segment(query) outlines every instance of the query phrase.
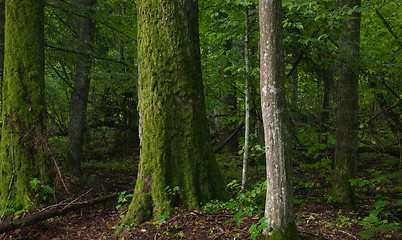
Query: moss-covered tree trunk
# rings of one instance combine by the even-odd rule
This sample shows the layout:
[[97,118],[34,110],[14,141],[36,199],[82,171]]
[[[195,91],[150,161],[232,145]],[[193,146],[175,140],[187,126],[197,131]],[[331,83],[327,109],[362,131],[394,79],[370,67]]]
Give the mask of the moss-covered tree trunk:
[[[3,72],[4,74],[4,35],[5,15],[5,0],[0,0],[0,99],[2,99],[2,85],[4,77]],[[0,110],[1,112],[2,101],[0,104]]]
[[43,184],[49,184],[52,173],[50,160],[41,152],[43,143],[39,135],[44,129],[45,106],[44,91],[44,32],[43,28],[44,16],[44,1],[22,0],[18,1],[6,0],[5,48],[5,63],[3,90],[2,128],[0,148],[0,209],[5,209],[8,202],[12,201],[20,207],[33,208],[28,198],[35,203],[33,188],[28,183],[37,177]]
[[281,0],[260,0],[259,5],[260,39],[260,70],[261,86],[262,116],[264,125],[267,177],[267,189],[265,209],[265,213],[266,221],[268,225],[264,232],[266,239],[283,239],[285,240],[298,239],[297,229],[294,220],[292,173],[290,136],[289,127],[289,121],[285,97],[286,91],[284,83],[284,76],[282,24],[282,13]]
[[[87,121],[86,116],[90,82],[91,60],[89,56],[82,54],[77,58],[74,80],[74,86],[71,99],[69,124],[68,129],[68,151],[65,166],[69,172],[76,176],[81,176],[81,163],[83,155],[83,151],[84,135]],[[94,25],[93,21],[88,18],[82,18],[80,22],[79,41],[79,50],[83,53],[90,52],[92,48],[91,43],[93,42],[95,25]],[[96,4],[96,0],[83,0],[78,5],[81,9],[90,12],[92,7]]]
[[[225,186],[212,150],[206,118],[199,48],[198,23],[198,2],[194,0],[171,1],[167,0],[142,0],[137,2],[138,10],[138,34],[139,86],[140,135],[141,143],[141,158],[134,196],[123,224],[137,223],[157,218],[174,206],[193,209],[199,208],[199,204],[214,199],[218,199],[226,196]],[[167,186],[181,188],[169,205],[165,190]]]
[[[354,197],[354,191],[348,179],[355,178],[358,154],[358,63],[357,63],[359,52],[360,30],[360,14],[355,12],[350,19],[346,21],[344,26],[345,34],[340,37],[339,44],[339,55],[340,65],[337,90],[337,104],[336,137],[336,144],[334,182],[332,189],[332,194],[346,209],[353,210],[355,206]],[[352,8],[361,4],[360,0],[343,0],[339,3],[341,7],[348,6]]]

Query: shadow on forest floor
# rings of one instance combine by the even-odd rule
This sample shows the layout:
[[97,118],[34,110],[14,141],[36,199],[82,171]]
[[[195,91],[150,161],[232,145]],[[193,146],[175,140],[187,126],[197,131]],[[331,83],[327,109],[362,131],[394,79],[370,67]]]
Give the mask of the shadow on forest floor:
[[[38,223],[33,226],[24,227],[5,234],[0,234],[0,240],[7,239],[35,239],[39,240],[52,239],[250,239],[250,227],[258,222],[260,216],[242,217],[239,226],[233,221],[234,215],[226,211],[215,214],[209,214],[201,211],[179,210],[168,218],[161,225],[156,222],[150,222],[133,228],[118,238],[114,236],[116,227],[124,216],[129,200],[124,206],[116,210],[117,200],[77,210],[63,216],[55,217]],[[326,201],[327,187],[323,182],[319,185],[309,185],[303,184],[310,182],[321,183],[315,170],[298,166],[295,169],[295,221],[303,239],[365,239],[358,233],[364,231],[371,231],[373,235],[371,239],[402,239],[401,231],[382,232],[381,229],[369,228],[360,224],[364,216],[370,216],[370,206],[379,193],[367,191],[358,198],[358,214],[343,211]],[[84,164],[85,180],[80,182],[69,180],[69,188],[75,190],[73,199],[92,189],[82,200],[93,198],[111,193],[132,189],[134,185],[137,168],[137,162],[128,160],[109,163],[91,162]],[[241,165],[239,157],[224,156],[224,161],[220,161],[228,182],[240,174]],[[251,182],[264,177],[264,168],[250,167]],[[379,165],[374,159],[363,160],[364,166],[359,167],[359,176],[365,176],[363,169],[373,168]],[[400,193],[385,193],[388,202],[399,201]],[[388,215],[400,218],[400,207],[388,210]],[[227,158],[233,159],[228,163]]]

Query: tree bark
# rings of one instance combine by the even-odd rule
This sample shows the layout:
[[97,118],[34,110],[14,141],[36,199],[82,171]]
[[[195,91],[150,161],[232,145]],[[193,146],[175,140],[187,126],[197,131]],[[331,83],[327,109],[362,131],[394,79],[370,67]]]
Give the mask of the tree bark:
[[330,110],[331,97],[333,90],[333,85],[334,79],[332,67],[326,66],[322,66],[322,68],[318,70],[318,74],[319,74],[323,82],[324,86],[324,90],[323,97],[321,114],[320,118],[321,132],[325,133],[329,130]]
[[288,126],[289,126],[289,121],[285,97],[286,91],[284,83],[284,76],[282,24],[282,15],[281,0],[260,0],[259,7],[261,58],[260,63],[262,114],[264,126],[267,175],[267,189],[265,209],[265,214],[267,226],[263,233],[266,235],[266,239],[298,239],[297,229],[294,220],[292,173],[290,137]]
[[52,185],[52,167],[50,159],[44,153],[42,143],[39,139],[38,132],[44,132],[46,111],[45,106],[44,53],[44,2],[27,0],[16,1],[8,0],[5,3],[6,12],[5,39],[5,58],[3,90],[2,129],[0,147],[0,209],[5,210],[12,201],[17,207],[31,209],[32,205],[27,197],[35,202],[35,192],[30,186],[30,181],[37,177],[44,185]]
[[[169,1],[165,0],[143,0],[137,2],[138,10],[138,48],[139,70],[139,101],[141,156],[139,170],[133,199],[126,216],[118,231],[123,231],[125,225],[159,218],[174,207],[180,207],[194,209],[199,208],[200,202],[207,202],[213,199],[221,199],[226,197],[225,185],[213,153],[208,130],[206,117],[199,47],[198,24],[198,1],[192,0]],[[171,200],[166,192],[166,187],[176,187],[180,189]]]
[[[68,150],[65,165],[66,170],[76,176],[81,176],[81,163],[83,155],[83,150],[84,136],[86,129],[86,122],[87,124],[86,116],[90,82],[91,58],[85,55],[79,55],[76,64],[74,80],[74,86],[71,98],[70,113],[68,132]],[[93,42],[95,25],[89,18],[82,18],[80,22],[79,47],[80,52],[91,52],[91,43]],[[81,4],[81,9],[90,11],[96,3],[96,0],[84,0]]]
[[245,186],[247,179],[247,169],[249,153],[250,131],[250,75],[250,71],[249,48],[249,25],[248,6],[245,6],[244,14],[245,18],[245,41],[244,46],[245,68],[246,79],[245,84],[245,113],[246,111],[245,118],[245,135],[244,149],[243,158],[242,177],[241,190],[243,191],[245,190]]
[[[0,0],[0,99],[2,99],[2,86],[4,78],[4,36],[5,30],[4,32],[5,18],[5,0]],[[0,110],[1,112],[2,105],[2,101],[0,104]]]
[[[351,210],[355,208],[354,190],[348,179],[354,178],[356,173],[357,160],[358,156],[358,64],[360,33],[360,13],[354,12],[351,19],[345,21],[344,29],[346,33],[340,37],[339,44],[339,58],[340,64],[337,91],[337,102],[336,139],[335,165],[334,174],[334,183],[332,189],[332,194],[340,203],[345,208]],[[361,0],[341,0],[340,7],[348,6],[352,8],[361,4]]]
[[[230,136],[232,131],[237,125],[237,121],[227,121],[227,118],[235,115],[237,110],[237,100],[236,93],[237,89],[229,84],[234,79],[230,70],[221,69],[220,74],[222,78],[223,84],[228,85],[225,90],[221,90],[221,104],[219,104],[216,111],[218,116],[215,120],[215,126],[217,132],[221,132],[224,134],[219,134],[220,143],[226,140]],[[238,136],[236,134],[225,146],[223,151],[228,152],[238,152],[239,148]],[[225,52],[229,52],[232,48],[232,40],[227,40],[224,46]],[[226,67],[230,66],[232,63],[229,56],[224,56],[227,58]],[[225,15],[224,13],[220,15]],[[230,55],[230,53],[227,54]]]

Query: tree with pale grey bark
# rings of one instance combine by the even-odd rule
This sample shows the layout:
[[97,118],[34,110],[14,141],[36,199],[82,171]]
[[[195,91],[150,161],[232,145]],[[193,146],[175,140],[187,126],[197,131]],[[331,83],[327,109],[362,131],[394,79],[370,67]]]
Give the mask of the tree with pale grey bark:
[[265,212],[267,227],[264,231],[266,239],[298,239],[298,234],[294,219],[293,194],[291,152],[291,143],[289,135],[289,120],[286,103],[284,77],[284,61],[282,27],[282,13],[281,0],[260,0],[259,5],[260,41],[260,78],[261,100],[262,115],[264,127],[266,159],[267,185]]

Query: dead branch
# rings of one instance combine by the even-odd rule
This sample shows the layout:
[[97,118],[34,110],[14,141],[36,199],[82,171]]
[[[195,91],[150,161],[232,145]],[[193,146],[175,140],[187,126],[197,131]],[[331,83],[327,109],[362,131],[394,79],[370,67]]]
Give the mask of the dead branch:
[[372,117],[371,119],[366,122],[369,123],[382,114],[387,112],[388,111],[396,107],[397,107],[402,104],[402,101],[399,101],[397,102],[391,106],[388,107],[383,109]]
[[359,153],[366,152],[372,152],[383,153],[387,154],[397,157],[401,156],[400,155],[400,151],[399,146],[385,146],[383,147],[375,145],[367,145],[365,146],[359,146],[359,150],[358,148]]
[[60,169],[56,158],[53,152],[50,148],[46,140],[42,134],[41,133],[39,129],[39,128],[36,127],[37,133],[41,139],[42,143],[44,144],[48,151],[51,156],[56,168],[57,172],[64,187],[68,195],[71,196],[71,195],[67,186],[65,182]]
[[[67,207],[63,205],[56,205],[56,208],[50,209],[29,215],[25,217],[16,220],[8,223],[0,224],[0,233],[4,233],[13,230],[27,226],[29,226],[48,219],[53,217],[60,216],[64,215],[72,211],[86,207],[92,206],[101,203],[116,199],[123,192],[118,192],[120,193],[115,193],[104,196],[102,196],[89,200],[72,204]],[[132,190],[126,191],[126,194],[130,194],[134,192],[134,189],[130,189]]]
[[384,25],[390,33],[395,39],[399,44],[401,48],[402,46],[402,44],[399,39],[397,35],[393,30],[390,25],[382,15],[379,11],[380,10],[376,9],[377,16],[378,16]]
[[243,123],[237,127],[233,132],[221,145],[214,149],[215,154],[216,153],[223,149],[236,135],[243,127],[244,125],[244,123]]

